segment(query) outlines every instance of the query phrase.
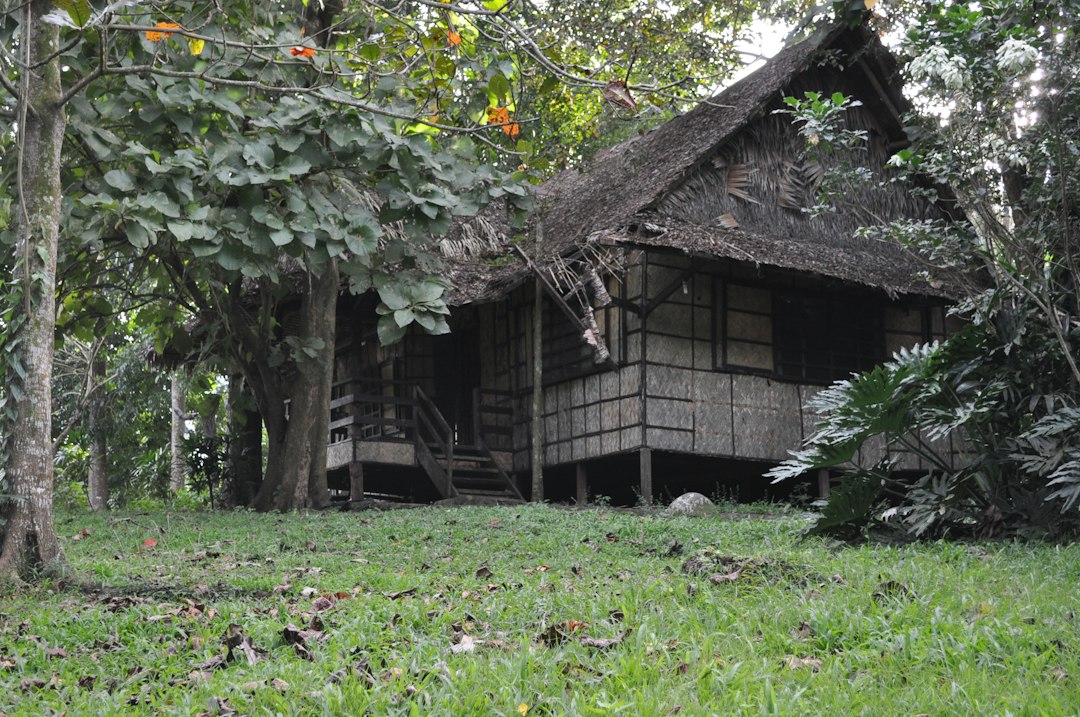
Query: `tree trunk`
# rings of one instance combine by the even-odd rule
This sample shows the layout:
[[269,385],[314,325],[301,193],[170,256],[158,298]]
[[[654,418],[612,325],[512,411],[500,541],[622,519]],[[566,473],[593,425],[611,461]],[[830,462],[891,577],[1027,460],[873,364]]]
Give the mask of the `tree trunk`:
[[[100,386],[91,399],[88,415],[88,431],[91,439],[87,485],[88,498],[91,510],[98,511],[106,509],[108,501],[108,472],[106,396],[105,386]],[[92,380],[96,385],[104,379],[106,370],[105,361],[96,360],[91,364]]]
[[231,499],[234,506],[244,506],[252,504],[262,482],[262,419],[247,388],[245,379],[240,375],[230,376],[228,404],[230,440],[228,458],[232,492]]
[[[8,432],[9,442],[5,468],[9,494],[15,496],[1,507],[6,521],[0,557],[0,581],[15,581],[43,568],[49,570],[59,567],[65,560],[53,526],[53,461],[51,427],[51,387],[55,322],[55,274],[61,205],[60,162],[66,119],[59,103],[61,96],[58,26],[40,21],[53,7],[53,0],[31,0],[23,6],[21,23],[23,44],[18,50],[32,71],[22,72],[18,147],[21,163],[19,202],[12,210],[17,222],[15,283],[24,286],[25,322],[17,329],[16,343],[8,357],[8,396],[17,399]],[[19,379],[16,364],[25,370],[25,379]]]
[[171,493],[177,493],[185,487],[188,470],[184,450],[184,438],[186,418],[186,383],[179,369],[171,375],[171,418],[170,451],[171,456],[169,489]]
[[[310,285],[302,296],[298,322],[298,337],[303,341],[318,339],[323,343],[314,356],[298,362],[296,375],[285,386],[285,396],[289,401],[288,420],[271,420],[275,406],[259,406],[267,420],[268,451],[266,473],[253,507],[260,511],[287,511],[311,506],[322,507],[328,502],[326,475],[326,447],[328,435],[330,391],[333,369],[335,317],[339,280],[336,261],[331,261],[323,275],[316,277],[309,275]],[[271,397],[274,392],[263,392]]]

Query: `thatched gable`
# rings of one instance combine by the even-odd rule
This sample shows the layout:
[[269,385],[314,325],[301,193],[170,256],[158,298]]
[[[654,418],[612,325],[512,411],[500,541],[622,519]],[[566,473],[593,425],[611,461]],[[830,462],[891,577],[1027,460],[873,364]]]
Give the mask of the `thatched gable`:
[[[869,152],[862,160],[881,179],[885,160],[906,142],[899,115],[908,108],[897,86],[895,61],[867,28],[828,27],[781,51],[763,67],[696,108],[651,131],[600,153],[584,172],[566,170],[539,186],[533,223],[542,222],[543,241],[527,248],[538,265],[594,240],[679,249],[699,256],[735,259],[807,272],[878,287],[888,292],[948,296],[955,293],[948,278],[922,279],[927,264],[894,244],[851,237],[856,228],[902,218],[942,217],[942,209],[895,186],[890,190],[867,188],[851,198],[851,211],[811,219],[799,208],[809,194],[805,169],[792,162],[802,143],[787,116],[773,116],[785,95],[811,90],[840,90],[857,96],[864,104],[848,120],[871,131]],[[455,304],[493,300],[521,282],[529,272],[512,252],[494,259],[489,242],[485,258],[458,261],[452,275],[458,286]],[[486,233],[507,239],[520,235],[492,211],[485,214]]]

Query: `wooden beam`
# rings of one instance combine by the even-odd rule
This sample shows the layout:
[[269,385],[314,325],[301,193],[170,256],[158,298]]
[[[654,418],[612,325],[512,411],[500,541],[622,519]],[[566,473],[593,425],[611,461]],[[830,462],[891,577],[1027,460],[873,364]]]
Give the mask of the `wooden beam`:
[[685,270],[659,293],[656,297],[644,305],[643,315],[648,316],[656,308],[680,288],[683,283],[692,277],[694,273],[694,269]]
[[587,470],[583,463],[576,464],[576,503],[579,505],[584,505],[588,502],[587,483]]
[[830,478],[829,469],[823,468],[818,470],[817,477],[817,481],[818,499],[828,499],[830,495]]
[[653,504],[653,491],[652,468],[651,449],[645,445],[639,452],[640,478],[640,489],[641,499],[644,504],[649,505]]
[[619,308],[631,311],[639,315],[642,315],[643,311],[642,307],[631,301],[614,296],[612,296],[612,305]]
[[532,502],[542,502],[544,493],[543,474],[543,418],[542,351],[542,308],[543,290],[539,276],[534,283],[534,301],[532,321],[532,359],[533,377],[531,436]]
[[362,500],[364,496],[364,489],[363,464],[359,461],[352,461],[349,465],[350,493],[350,501],[354,502]]

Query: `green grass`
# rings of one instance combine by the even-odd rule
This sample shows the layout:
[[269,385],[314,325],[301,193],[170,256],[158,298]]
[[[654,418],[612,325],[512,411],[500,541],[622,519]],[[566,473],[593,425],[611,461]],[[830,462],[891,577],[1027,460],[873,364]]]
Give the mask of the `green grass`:
[[[573,511],[530,505],[518,508],[423,509],[349,514],[272,515],[206,513],[66,515],[58,522],[74,573],[70,579],[0,597],[0,710],[9,715],[86,714],[299,714],[517,715],[522,704],[530,715],[786,714],[791,715],[1063,715],[1080,713],[1080,599],[1080,547],[1014,543],[838,546],[799,538],[800,519],[741,520],[644,517],[608,510]],[[285,625],[309,626],[314,598],[347,592],[320,616],[326,636],[307,640],[314,661],[305,660],[281,636]],[[260,653],[250,666],[241,651],[220,670],[197,667],[225,653],[222,637],[232,622]],[[463,633],[478,641],[473,650],[451,650]],[[541,640],[555,624],[569,634],[562,642]],[[704,573],[683,572],[688,557],[702,557]],[[587,645],[582,637],[617,640],[606,649]],[[574,633],[565,625],[570,620],[588,624]],[[667,555],[674,540],[684,552]]]

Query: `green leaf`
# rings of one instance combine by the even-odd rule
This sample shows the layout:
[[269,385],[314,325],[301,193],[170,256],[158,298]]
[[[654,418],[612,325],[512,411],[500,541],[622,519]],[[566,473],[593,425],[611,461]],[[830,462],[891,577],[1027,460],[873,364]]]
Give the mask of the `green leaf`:
[[393,316],[388,314],[380,318],[377,325],[377,332],[380,344],[386,346],[395,343],[403,338],[406,332],[406,328],[399,326],[394,319]]
[[250,164],[257,164],[264,168],[269,169],[274,166],[275,160],[273,149],[266,142],[251,142],[245,145],[242,153],[245,160]]
[[182,222],[172,222],[167,225],[170,232],[179,242],[186,242],[192,237],[193,227],[192,223]]
[[506,99],[510,92],[510,84],[506,77],[502,74],[496,74],[490,79],[489,89],[492,95],[498,98],[500,104],[505,104]]
[[406,308],[393,312],[394,319],[398,326],[404,328],[414,321],[415,315],[411,309]]
[[281,167],[287,171],[289,175],[302,175],[308,173],[311,168],[311,163],[298,155],[291,154],[282,161]]
[[218,264],[223,268],[230,271],[234,271],[239,270],[244,263],[242,258],[226,247],[222,247],[221,251],[218,252],[215,258]]
[[541,95],[550,93],[561,86],[560,80],[554,76],[549,76],[544,81],[539,88],[539,92]]
[[391,311],[395,311],[409,307],[410,303],[394,286],[385,286],[379,289],[379,295],[382,301]]
[[79,27],[84,27],[92,15],[92,8],[87,0],[53,0],[54,6],[67,12],[73,22]]
[[284,152],[295,152],[304,142],[306,138],[304,134],[300,133],[293,133],[295,134],[280,135],[275,138],[277,144]]
[[412,293],[413,297],[415,303],[426,303],[433,302],[439,299],[443,296],[445,289],[441,284],[431,281],[425,281],[417,286]]
[[126,192],[131,192],[135,190],[135,183],[131,175],[125,170],[114,169],[107,172],[104,176],[105,182],[115,189]]
[[280,247],[286,246],[288,244],[293,240],[294,236],[293,232],[287,229],[282,229],[269,234],[271,240],[275,246]]

